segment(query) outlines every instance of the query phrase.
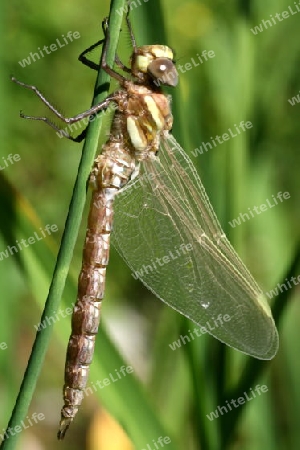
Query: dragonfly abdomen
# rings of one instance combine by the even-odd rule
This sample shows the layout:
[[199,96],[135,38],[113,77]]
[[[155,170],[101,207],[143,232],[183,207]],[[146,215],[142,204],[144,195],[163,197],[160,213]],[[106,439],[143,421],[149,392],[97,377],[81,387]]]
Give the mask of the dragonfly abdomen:
[[[83,255],[83,261],[81,271],[79,276],[77,300],[74,308],[72,320],[72,330],[68,346],[65,370],[64,399],[64,405],[61,412],[61,422],[58,435],[61,439],[75,416],[82,401],[87,383],[95,346],[95,341],[100,321],[100,311],[105,288],[106,269],[109,259],[110,239],[113,217],[113,202],[116,194],[128,181],[135,168],[134,160],[126,149],[120,147],[118,137],[112,137],[113,142],[109,141],[105,144],[102,155],[98,156],[95,162],[90,181],[94,189],[88,220],[88,224]],[[119,154],[116,159],[116,150]]]

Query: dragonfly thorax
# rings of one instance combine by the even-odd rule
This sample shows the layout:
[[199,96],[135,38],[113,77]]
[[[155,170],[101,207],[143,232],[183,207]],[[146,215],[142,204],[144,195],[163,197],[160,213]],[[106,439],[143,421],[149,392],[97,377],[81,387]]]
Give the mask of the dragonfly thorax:
[[144,86],[130,82],[126,82],[126,91],[124,90],[122,95],[117,100],[119,110],[123,116],[126,129],[126,133],[129,139],[131,150],[136,160],[140,161],[156,155],[159,148],[160,140],[162,135],[165,131],[169,131],[172,127],[173,121],[170,105],[170,97],[160,92]]

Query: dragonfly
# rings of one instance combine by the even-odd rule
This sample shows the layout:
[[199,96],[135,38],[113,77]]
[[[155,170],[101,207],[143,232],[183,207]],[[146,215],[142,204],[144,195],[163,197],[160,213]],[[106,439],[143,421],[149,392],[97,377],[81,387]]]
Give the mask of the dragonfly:
[[[171,133],[173,122],[170,96],[163,93],[162,86],[175,87],[179,81],[172,49],[163,45],[151,45],[137,46],[128,14],[126,20],[133,50],[129,68],[115,54],[115,62],[118,72],[106,62],[110,36],[107,18],[103,24],[104,38],[82,53],[79,59],[90,68],[98,70],[100,67],[119,83],[119,88],[101,102],[90,109],[71,118],[66,118],[50,104],[37,88],[13,78],[14,82],[34,92],[57,117],[70,124],[99,113],[114,105],[114,113],[109,137],[95,161],[89,179],[93,191],[88,221],[81,271],[79,277],[77,298],[72,317],[72,329],[68,346],[65,369],[64,398],[58,437],[63,439],[82,402],[92,360],[100,319],[100,312],[105,289],[106,268],[109,260],[110,240],[133,272],[159,299],[200,326],[216,323],[217,318],[227,316],[230,320],[220,320],[217,326],[205,328],[211,335],[231,347],[255,358],[267,360],[274,357],[278,349],[278,334],[269,305],[262,291],[224,234],[193,163]],[[100,44],[104,45],[100,66],[87,58],[86,54]],[[27,116],[21,113],[22,118],[42,120],[57,131],[63,131],[46,117]],[[84,137],[84,133],[75,138],[64,130],[64,137],[77,142]]]

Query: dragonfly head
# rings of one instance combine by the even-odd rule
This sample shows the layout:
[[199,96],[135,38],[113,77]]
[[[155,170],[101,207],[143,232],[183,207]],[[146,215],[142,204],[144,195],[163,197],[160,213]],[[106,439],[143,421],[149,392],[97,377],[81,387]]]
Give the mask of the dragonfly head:
[[138,47],[131,58],[131,62],[132,74],[142,81],[145,79],[145,73],[151,79],[156,86],[163,85],[171,86],[173,87],[177,85],[178,81],[178,75],[173,58],[173,52],[169,47],[161,45],[151,45]]

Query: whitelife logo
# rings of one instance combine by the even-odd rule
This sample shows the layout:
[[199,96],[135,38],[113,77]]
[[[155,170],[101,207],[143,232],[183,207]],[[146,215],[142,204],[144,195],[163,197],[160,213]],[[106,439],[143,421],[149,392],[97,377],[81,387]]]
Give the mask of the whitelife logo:
[[168,254],[160,258],[157,257],[156,259],[151,262],[151,264],[145,265],[143,265],[141,269],[134,272],[132,275],[134,279],[143,278],[144,274],[152,273],[154,271],[158,271],[158,267],[157,267],[156,263],[161,267],[169,263],[173,260],[175,260],[179,258],[184,254],[185,256],[186,252],[188,252],[192,250],[192,244],[183,244],[185,243],[181,244],[179,248],[174,247],[176,248],[174,250],[170,250]]
[[[134,373],[133,372],[133,367],[131,366],[126,366],[122,365],[119,369],[115,369],[115,374],[111,373],[108,374],[109,378],[107,377],[102,380],[95,380],[97,381],[91,383],[91,388],[90,386],[85,388],[84,391],[85,396],[89,396],[89,395],[98,390],[98,388],[102,389],[111,384],[120,380],[126,376],[128,374]],[[95,385],[96,383],[97,387]]]
[[[176,65],[177,71],[181,73],[185,73],[190,70],[192,70],[194,66],[195,67],[199,66],[210,59],[215,57],[216,56],[213,50],[203,50],[201,54],[197,53],[197,59],[196,59],[192,57],[190,60],[192,62],[188,62],[183,65],[180,64]],[[173,81],[175,74],[171,73],[155,80],[154,79],[154,83],[157,87],[158,86],[167,82]]]
[[231,405],[233,405],[235,409],[244,404],[245,404],[246,401],[250,401],[257,397],[257,395],[259,396],[263,393],[267,392],[269,388],[265,385],[259,386],[261,385],[256,385],[255,389],[256,393],[250,387],[250,396],[245,392],[243,393],[244,397],[242,396],[235,400],[231,398],[230,402],[226,400],[226,406],[218,406],[216,410],[205,416],[211,421],[217,418],[219,418],[219,413],[222,415],[226,414],[231,411],[233,409]]
[[[188,330],[189,336],[187,335],[180,335],[179,339],[177,341],[173,341],[173,343],[168,345],[169,346],[173,352],[174,351],[187,343],[191,342],[191,340],[195,340],[195,338],[194,334],[195,334],[197,338],[223,325],[223,322],[229,322],[231,318],[227,313],[223,317],[220,313],[217,318],[212,318],[211,322],[206,321],[205,326],[201,326],[200,328],[195,328],[192,331]],[[212,320],[213,322],[215,326],[212,326]]]
[[[19,62],[22,68],[36,61],[36,59],[40,60],[41,58],[45,56],[44,51],[48,56],[52,52],[56,51],[59,49],[57,48],[62,48],[67,45],[75,39],[79,39],[81,34],[77,31],[74,32],[70,31],[67,34],[67,38],[63,35],[62,36],[63,40],[65,43],[64,45],[57,37],[56,41],[49,46],[44,45],[42,50],[39,46],[38,49],[38,53],[34,52],[36,53],[30,52],[30,53],[28,57]],[[69,41],[67,40],[68,37]]]
[[165,436],[165,437],[160,436],[157,440],[152,439],[151,447],[150,444],[147,444],[147,447],[146,447],[140,450],[158,450],[171,443],[171,440],[169,436]]
[[[1,262],[4,258],[8,258],[9,256],[19,252],[19,250],[22,250],[30,245],[31,245],[44,238],[45,238],[53,232],[57,232],[58,228],[56,224],[52,224],[52,225],[47,224],[44,228],[45,229],[40,228],[41,233],[41,237],[38,233],[39,232],[34,232],[34,236],[29,237],[26,241],[26,239],[21,239],[20,242],[16,239],[16,245],[8,246],[7,245],[6,250],[0,252],[0,260]],[[46,230],[47,234],[45,232]]]
[[[25,429],[26,429],[33,425],[38,423],[38,421],[41,421],[45,419],[45,417],[43,413],[38,413],[34,412],[31,417],[30,419],[28,415],[26,418],[28,420],[21,421],[20,425],[16,425],[15,427],[8,427],[6,431],[3,427],[4,434],[0,434],[0,438],[2,439],[2,443],[5,440],[9,439],[9,437],[14,436],[18,433],[19,433]],[[32,421],[33,419],[34,423]]]
[[278,23],[300,12],[300,2],[298,3],[294,2],[295,8],[294,10],[291,6],[288,6],[288,12],[287,10],[280,13],[276,13],[274,18],[272,14],[270,14],[270,16],[271,20],[267,19],[262,21],[260,25],[254,27],[254,28],[255,29],[251,28],[251,32],[255,35],[257,35],[260,31],[260,33]]
[[220,144],[222,144],[232,138],[236,137],[243,132],[244,132],[253,127],[252,123],[249,121],[245,122],[241,121],[239,125],[234,124],[234,126],[235,130],[233,131],[230,127],[226,132],[222,134],[222,136],[217,135],[213,138],[214,137],[210,137],[211,141],[213,145],[209,142],[202,142],[199,148],[196,148],[191,152],[195,158],[199,154],[203,154],[204,150],[206,153],[208,150],[213,148],[213,146],[216,147]]
[[[285,280],[286,282],[282,284],[278,283],[276,287],[268,292],[265,293],[269,299],[271,299],[279,294],[279,290],[281,294],[282,293],[291,289],[296,286],[300,283],[300,275],[298,275],[297,278],[292,276],[290,279],[286,278]],[[293,282],[293,285],[290,283]]]
[[3,170],[16,162],[20,161],[21,159],[20,155],[18,154],[10,154],[6,157],[2,157],[3,163],[0,164],[4,164],[4,166],[0,165],[0,170]]
[[248,209],[248,212],[242,213],[239,214],[238,218],[233,219],[233,220],[228,222],[232,228],[234,228],[238,225],[245,221],[255,217],[254,212],[257,216],[258,215],[272,208],[286,200],[290,198],[290,192],[286,192],[282,193],[281,191],[276,194],[276,198],[273,194],[272,196],[272,200],[266,199],[266,203],[264,203],[258,206],[254,206],[251,210],[250,206]]
[[294,104],[299,104],[300,102],[300,90],[298,94],[296,95],[298,96],[295,96],[290,99],[288,99],[288,101],[291,105],[292,106],[296,105]]

